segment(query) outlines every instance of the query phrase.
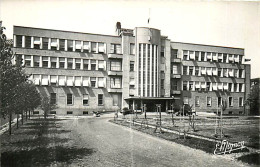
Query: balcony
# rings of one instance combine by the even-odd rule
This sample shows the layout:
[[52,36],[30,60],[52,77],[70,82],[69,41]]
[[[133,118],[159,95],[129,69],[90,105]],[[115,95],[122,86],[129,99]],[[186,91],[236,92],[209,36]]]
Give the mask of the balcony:
[[121,71],[108,71],[108,75],[112,76],[110,75],[115,76],[122,76],[123,74],[123,72]]
[[106,90],[110,93],[122,93],[122,88],[109,88]]
[[108,56],[108,58],[121,59],[123,58],[123,55],[121,54],[109,53]]
[[171,74],[171,78],[181,79],[179,78],[181,78],[181,74]]
[[179,58],[173,58],[172,57],[171,62],[177,63],[181,63],[181,59]]
[[172,94],[176,95],[180,95],[181,93],[181,91],[179,90],[172,90]]

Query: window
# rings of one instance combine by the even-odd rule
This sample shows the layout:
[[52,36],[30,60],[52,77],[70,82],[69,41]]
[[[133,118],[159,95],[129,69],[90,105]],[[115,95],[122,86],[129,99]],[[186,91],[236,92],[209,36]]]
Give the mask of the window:
[[229,111],[228,114],[231,115],[234,113],[231,111]]
[[227,68],[223,68],[223,75],[224,77],[228,77],[228,72]]
[[207,106],[211,106],[212,100],[211,102],[211,97],[207,97]]
[[189,100],[188,97],[184,96],[183,99],[184,104],[189,104]]
[[72,115],[73,113],[73,111],[67,111],[67,115]]
[[238,88],[238,84],[236,83],[234,83],[234,92],[237,92]]
[[97,43],[95,42],[91,42],[91,52],[96,53],[97,51]]
[[96,70],[96,60],[91,60],[91,70]]
[[239,73],[238,71],[239,75],[239,78],[243,78],[243,69],[239,69]]
[[98,105],[103,105],[103,94],[98,94]]
[[50,57],[43,56],[42,59],[42,67],[48,68],[49,58]]
[[223,62],[226,63],[227,61],[227,54],[223,54]]
[[195,60],[198,61],[199,61],[199,52],[197,51],[195,51]]
[[83,94],[83,105],[88,105],[88,94]]
[[201,52],[201,61],[205,61],[205,52]]
[[178,74],[178,66],[177,65],[173,65],[172,68],[172,73],[174,74]]
[[51,58],[51,68],[56,68],[57,62],[57,58],[55,57],[56,58],[52,57]]
[[223,60],[223,54],[222,53],[218,53],[218,62],[222,62]]
[[243,107],[243,97],[239,97],[239,107]]
[[67,94],[67,105],[73,105],[73,95],[71,94]]
[[103,77],[98,77],[98,87],[105,87],[105,78]]
[[212,75],[212,68],[211,67],[207,67],[206,69],[207,73],[207,75]]
[[195,76],[199,76],[199,67],[197,65],[195,68]]
[[40,49],[41,41],[40,42],[40,37],[34,37],[34,41],[33,46],[34,44],[33,48],[36,49]]
[[51,50],[57,50],[58,42],[57,40],[59,40],[55,38],[51,38]]
[[66,80],[67,86],[74,86],[74,81],[73,76],[67,76],[66,79],[67,77],[67,82]]
[[173,58],[176,59],[178,58],[178,49],[173,49],[171,50]]
[[91,77],[90,79],[91,85],[91,87],[96,87],[96,78],[95,77]]
[[211,61],[212,59],[212,53],[211,52],[207,52],[207,58],[206,56],[207,61]]
[[75,69],[79,70],[80,68],[81,70],[81,59],[75,59]]
[[195,52],[193,51],[189,51],[189,58],[190,60],[194,60],[195,58]]
[[56,111],[50,111],[50,114],[56,114]]
[[16,47],[20,47],[21,49],[22,45],[22,35],[16,35]]
[[121,78],[111,78],[111,83],[110,87],[113,88],[121,88]]
[[56,104],[56,93],[51,93],[50,96],[50,103],[52,104]]
[[103,43],[98,43],[98,53],[105,53],[105,44]]
[[83,42],[83,52],[88,53],[90,49],[90,42],[84,41]]
[[201,82],[201,90],[204,91],[206,90],[206,82]]
[[200,103],[199,105],[199,96],[196,96],[195,99],[195,106],[198,107],[199,107]]
[[25,36],[25,48],[31,48],[31,36]]
[[164,57],[164,46],[161,46],[161,57]]
[[206,67],[201,67],[201,74],[204,75],[206,74]]
[[218,106],[219,108],[222,104],[222,97],[218,97]]
[[238,85],[239,87],[239,92],[243,92],[243,83],[239,83]]
[[212,57],[213,61],[217,62],[218,58],[218,55],[216,53],[212,53]]
[[239,63],[241,64],[242,63],[243,55],[239,55]]
[[67,51],[73,51],[73,41],[71,40],[67,40]]
[[38,56],[34,56],[33,59],[34,63],[34,67],[39,67],[40,65],[40,57]]
[[189,66],[189,75],[193,75],[193,66]]
[[236,77],[237,79],[238,75],[238,69],[234,69],[234,77]]
[[71,58],[67,58],[67,69],[72,69],[73,67],[73,59]]
[[183,51],[183,58],[184,60],[188,60],[188,51]]
[[130,44],[130,54],[133,55],[135,54],[135,44],[131,43]]
[[59,39],[59,50],[64,51],[65,51],[65,39]]
[[229,107],[232,107],[233,105],[233,97],[230,97],[228,98],[229,102]]
[[88,111],[83,111],[83,115],[87,115],[88,113]]
[[189,90],[193,90],[194,84],[194,82],[193,81],[189,81]]
[[110,53],[119,54],[121,54],[121,45],[119,44],[111,44],[111,46]]
[[164,79],[161,79],[161,89],[164,89]]
[[89,60],[85,60],[84,58],[83,63],[83,68],[84,70],[88,70],[89,62]]
[[188,90],[187,85],[187,81],[183,81],[183,90]]
[[197,81],[195,83],[195,90],[198,91],[200,90],[200,83],[201,82]]
[[60,69],[64,69],[65,67],[65,58],[59,58],[59,67]]
[[84,76],[82,79],[83,88],[84,87],[88,87],[89,85],[89,77]]
[[82,76],[75,76],[74,78],[74,82],[75,86],[80,86],[78,87],[82,86],[81,77]]
[[59,86],[65,86],[66,80],[65,76],[58,76],[58,82]]
[[103,60],[99,60],[98,63],[98,70],[101,71],[105,70],[105,61]]
[[121,71],[121,62],[119,61],[111,61],[111,63],[110,70],[113,71]]
[[173,90],[177,90],[178,86],[177,85],[177,80],[175,79],[173,80],[171,81],[173,81],[172,84],[172,88]]
[[231,92],[232,91],[233,83],[229,83],[228,88],[229,91]]
[[24,63],[25,61],[24,65],[27,67],[31,67],[31,56],[29,55],[25,55],[25,59]]
[[218,76],[221,77],[222,77],[222,68],[218,68]]
[[82,44],[81,41],[75,41],[75,51],[77,52],[81,52],[82,48]]
[[187,75],[187,69],[188,67],[187,66],[183,66],[183,75]]
[[57,76],[51,75],[50,78],[50,82],[52,86],[56,86],[57,82]]
[[46,49],[48,49],[49,39],[50,38],[47,38],[43,37],[42,40],[43,44],[42,45],[42,49],[48,50]]
[[130,61],[130,71],[134,71],[134,64],[135,62],[134,61]]
[[211,91],[211,82],[206,82],[206,91]]

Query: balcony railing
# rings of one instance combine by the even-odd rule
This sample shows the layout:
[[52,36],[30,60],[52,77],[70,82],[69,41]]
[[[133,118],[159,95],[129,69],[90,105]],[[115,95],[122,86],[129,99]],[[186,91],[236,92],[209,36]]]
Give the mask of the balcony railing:
[[182,93],[181,92],[180,90],[172,90],[172,94],[178,95]]
[[179,58],[173,58],[172,57],[171,62],[177,63],[181,63],[181,59]]
[[122,88],[108,88],[108,90],[107,88],[108,92],[113,93],[122,93]]
[[123,75],[123,72],[121,71],[108,71],[108,75],[121,76]]
[[171,78],[177,78],[177,79],[181,78],[181,74],[171,74]]
[[121,54],[109,53],[108,55],[108,59],[109,58],[122,59],[123,57],[123,55]]

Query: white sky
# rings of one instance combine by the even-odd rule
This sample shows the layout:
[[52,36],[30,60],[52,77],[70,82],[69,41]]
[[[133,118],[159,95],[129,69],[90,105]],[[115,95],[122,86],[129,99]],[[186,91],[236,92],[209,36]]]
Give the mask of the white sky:
[[113,35],[115,34],[115,25],[117,21],[120,21],[123,28],[132,28],[140,26],[148,26],[147,22],[149,15],[149,7],[150,9],[150,27],[161,29],[162,34],[167,36],[173,41],[223,46],[245,48],[245,57],[251,59],[251,78],[260,77],[259,64],[260,66],[260,2],[225,2],[177,1],[163,0],[159,1],[153,0],[142,1],[114,0],[107,1],[95,0],[90,1],[76,0],[47,0],[43,1],[37,0],[0,0],[0,18],[3,22],[3,25],[7,28],[6,33],[8,38],[12,38],[13,29],[13,25],[62,30]]

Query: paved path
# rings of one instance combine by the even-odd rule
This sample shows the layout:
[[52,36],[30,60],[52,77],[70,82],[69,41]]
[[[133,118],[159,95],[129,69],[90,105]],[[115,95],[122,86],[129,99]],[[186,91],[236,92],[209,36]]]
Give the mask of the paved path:
[[182,166],[186,167],[191,166],[232,166],[236,167],[244,165],[242,163],[221,157],[222,156],[211,155],[201,151],[192,149],[191,148],[167,141],[123,127],[108,122],[108,118],[101,117],[99,118],[94,117],[92,118],[76,119],[66,120],[62,121],[63,129],[72,130],[68,137],[73,140],[75,147],[85,147],[94,149],[94,153],[85,157],[81,160],[74,160],[70,166],[114,166],[122,167],[125,166],[153,166],[157,167],[164,166],[174,166],[178,167]]

